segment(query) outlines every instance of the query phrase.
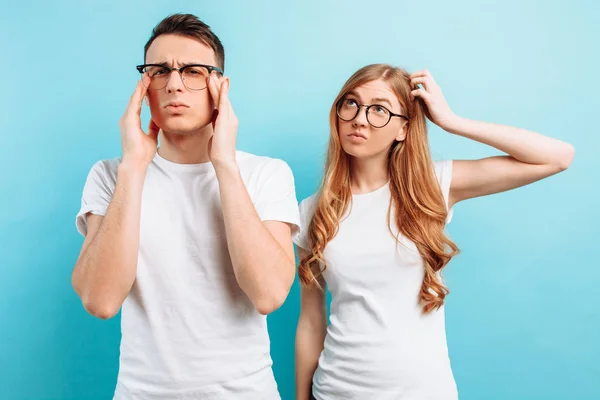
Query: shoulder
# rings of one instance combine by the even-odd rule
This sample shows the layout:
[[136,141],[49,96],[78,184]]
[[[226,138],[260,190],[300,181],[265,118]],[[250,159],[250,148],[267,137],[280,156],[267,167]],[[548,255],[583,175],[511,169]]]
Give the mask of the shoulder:
[[95,163],[90,170],[89,177],[94,179],[98,179],[109,182],[111,181],[116,182],[117,174],[119,165],[121,162],[121,158],[115,158],[111,159],[100,160]]
[[242,174],[248,176],[258,176],[266,178],[272,175],[292,175],[290,167],[284,160],[265,156],[261,156],[241,151],[236,151],[236,157],[238,165]]
[[319,197],[319,193],[317,192],[306,198],[301,201],[299,208],[302,218],[306,219],[310,219],[313,215],[317,206]]
[[447,159],[443,160],[439,160],[433,161],[433,165],[435,172],[438,177],[438,178],[448,172],[451,172],[452,168],[452,160],[450,159]]
[[434,161],[433,164],[434,169],[437,180],[439,182],[443,189],[447,189],[446,186],[450,187],[449,186],[452,178],[453,160],[449,159],[444,160]]

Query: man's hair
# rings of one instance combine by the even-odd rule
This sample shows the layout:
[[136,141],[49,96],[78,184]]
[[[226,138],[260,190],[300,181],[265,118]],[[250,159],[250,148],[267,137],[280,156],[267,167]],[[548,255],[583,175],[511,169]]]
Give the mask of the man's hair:
[[153,41],[159,36],[165,34],[175,34],[195,39],[209,47],[214,51],[218,67],[224,71],[224,61],[225,57],[223,45],[217,36],[212,31],[209,26],[198,19],[195,15],[189,14],[174,14],[167,17],[155,26],[149,39],[144,48],[144,60],[146,59],[146,55],[149,48]]

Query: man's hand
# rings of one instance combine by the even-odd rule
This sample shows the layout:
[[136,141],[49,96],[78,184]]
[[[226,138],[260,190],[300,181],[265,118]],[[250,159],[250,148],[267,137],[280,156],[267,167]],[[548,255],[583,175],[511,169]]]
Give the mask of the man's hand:
[[216,119],[214,122],[214,130],[213,135],[209,142],[208,150],[210,159],[216,169],[231,167],[236,165],[236,139],[238,124],[238,120],[234,112],[228,97],[229,87],[229,78],[225,77],[219,78],[214,74],[210,74],[208,86],[214,103],[217,107],[216,112]]
[[[147,135],[141,128],[141,118],[140,118],[142,103],[147,90],[142,81],[138,81],[136,88],[122,117],[119,124],[120,125],[123,157],[123,163],[130,163],[143,168],[147,168],[156,153],[158,141],[159,128],[151,118]],[[144,75],[143,79],[150,79]]]

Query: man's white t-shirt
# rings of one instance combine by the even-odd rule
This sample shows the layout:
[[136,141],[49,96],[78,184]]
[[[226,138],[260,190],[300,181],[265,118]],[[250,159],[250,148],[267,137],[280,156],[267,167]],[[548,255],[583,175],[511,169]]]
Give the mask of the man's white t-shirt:
[[[168,400],[173,399],[226,399],[271,400],[280,399],[271,366],[270,345],[265,316],[259,314],[237,283],[228,251],[217,179],[212,164],[175,164],[157,154],[147,170],[142,197],[139,253],[136,280],[122,307],[120,365],[114,399]],[[299,215],[292,172],[286,163],[281,160],[257,156],[237,151],[237,160],[244,183],[261,220],[275,220],[291,224],[295,234],[299,224]],[[89,174],[83,193],[81,209],[76,218],[76,225],[82,235],[87,235],[86,214],[105,215],[114,191],[120,159],[96,162]]]
[[[413,242],[401,235],[399,244],[388,228],[388,208],[391,197],[389,184],[372,192],[352,196],[352,203],[339,225],[339,232],[325,247],[324,258],[327,266],[323,274],[331,294],[330,319],[324,344],[313,379],[313,395],[318,400],[365,399],[388,400],[454,400],[458,398],[447,349],[443,307],[424,316],[418,298],[424,275],[423,260]],[[314,213],[317,198],[314,194],[300,204],[301,232],[294,239],[297,245],[305,249],[310,249],[306,230]],[[452,173],[452,161],[434,162],[435,171],[447,205]],[[390,226],[395,236],[398,232],[393,211]]]

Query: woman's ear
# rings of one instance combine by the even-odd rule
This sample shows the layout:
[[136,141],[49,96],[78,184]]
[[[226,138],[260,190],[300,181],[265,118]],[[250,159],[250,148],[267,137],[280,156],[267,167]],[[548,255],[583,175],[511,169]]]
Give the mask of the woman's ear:
[[397,140],[395,141],[404,141],[406,138],[407,133],[408,129],[408,122],[404,124],[403,125],[399,131],[395,139]]

